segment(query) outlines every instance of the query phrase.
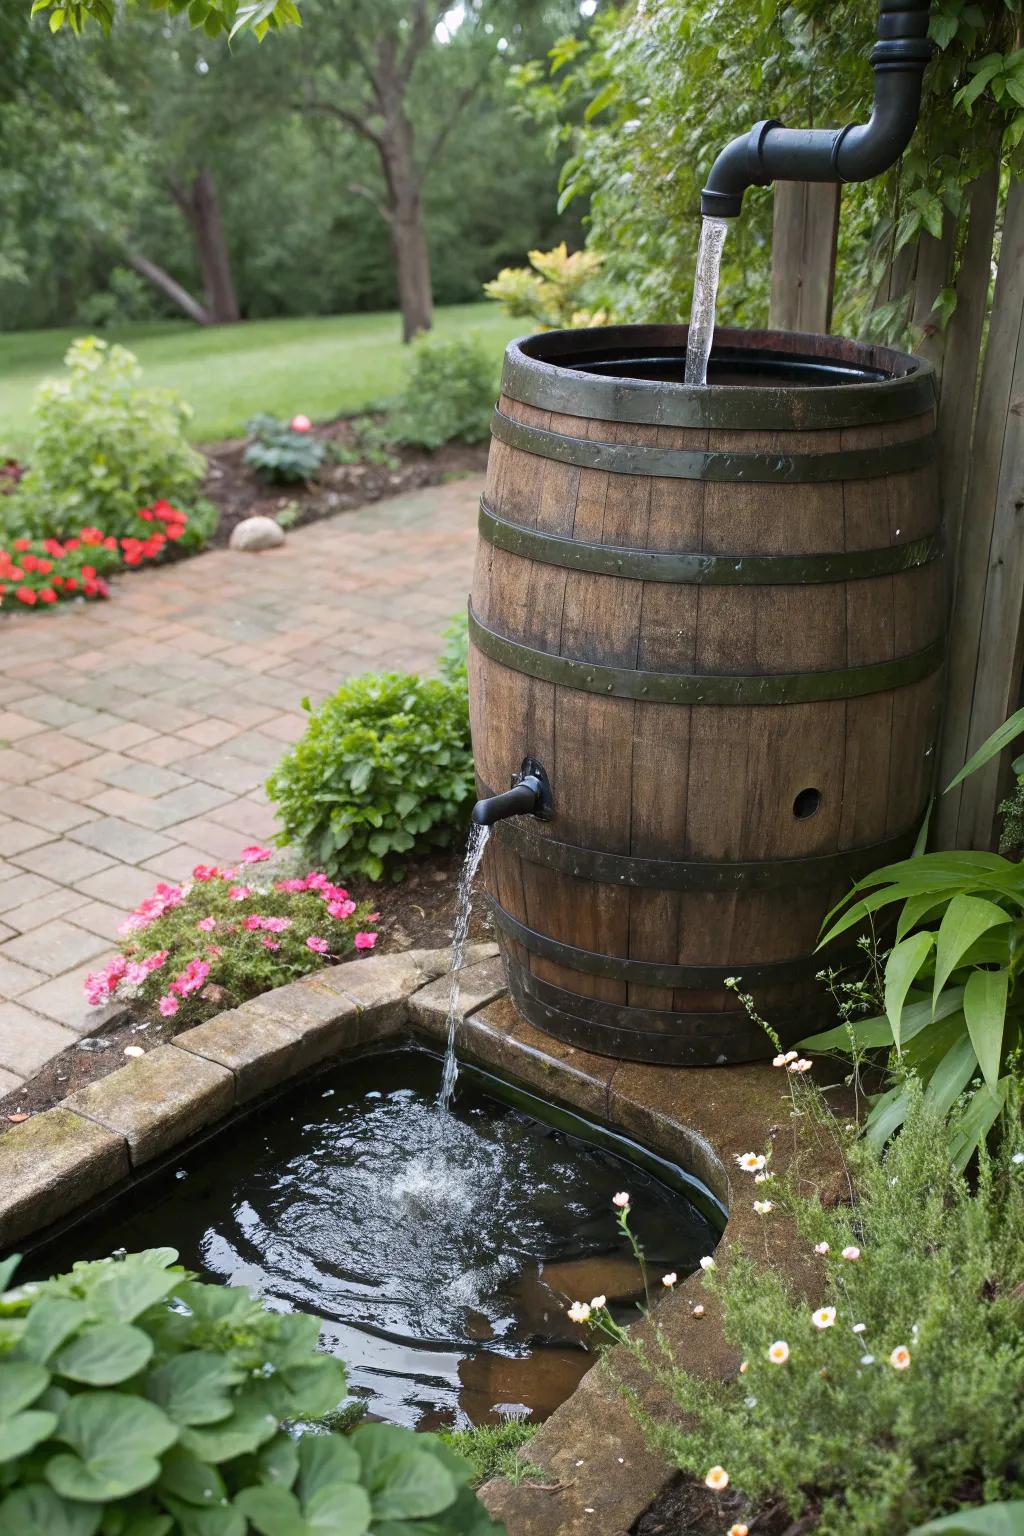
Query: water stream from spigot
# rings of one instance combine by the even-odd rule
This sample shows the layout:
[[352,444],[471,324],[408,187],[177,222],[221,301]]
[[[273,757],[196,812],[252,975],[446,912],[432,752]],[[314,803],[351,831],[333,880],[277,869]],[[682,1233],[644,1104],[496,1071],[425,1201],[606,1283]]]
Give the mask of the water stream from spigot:
[[458,1073],[458,1068],[455,1048],[461,989],[461,972],[469,930],[472,907],[473,884],[481,863],[490,835],[490,826],[474,821],[471,825],[464,862],[459,881],[457,914],[453,933],[447,1026],[447,1046],[441,1087],[438,1102],[442,1115],[448,1114]]
[[704,216],[702,220],[688,336],[684,383],[702,387],[706,385],[708,364],[714,335],[717,297],[723,248],[729,225],[728,219]]

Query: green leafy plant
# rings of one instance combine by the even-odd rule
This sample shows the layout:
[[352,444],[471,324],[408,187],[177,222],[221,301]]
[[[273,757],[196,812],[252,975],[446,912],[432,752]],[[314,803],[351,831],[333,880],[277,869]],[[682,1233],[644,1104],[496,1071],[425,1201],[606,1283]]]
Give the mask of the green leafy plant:
[[347,682],[317,710],[313,711],[305,735],[287,754],[267,785],[282,824],[281,842],[294,842],[331,875],[344,868],[378,881],[387,868],[398,874],[402,860],[449,845],[462,837],[475,785],[469,730],[465,668],[455,638],[440,679],[393,673],[364,675]]
[[964,1509],[954,1514],[936,1519],[914,1529],[910,1536],[949,1536],[1019,1536],[1024,1529],[1024,1500],[1014,1501]]
[[[1024,867],[982,850],[927,853],[878,870],[857,883],[826,919],[822,945],[895,903],[900,905],[893,946],[886,960],[883,979],[884,1013],[845,1021],[838,1027],[802,1041],[805,1048],[853,1053],[888,1047],[894,1085],[875,1099],[866,1127],[868,1137],[883,1142],[904,1122],[910,1102],[910,1076],[924,1083],[926,1103],[939,1114],[950,1113],[950,1150],[956,1166],[963,1169],[1006,1108],[1024,1037],[1024,998],[1017,985],[1024,958]],[[995,731],[947,787],[947,792],[998,755],[1024,728],[1024,709]]]
[[[720,1306],[725,1336],[742,1365],[728,1381],[692,1373],[652,1312],[650,1328],[623,1331],[604,1307],[575,1303],[574,1316],[626,1347],[675,1405],[672,1415],[632,1397],[633,1409],[650,1439],[676,1466],[716,1491],[728,1486],[731,1518],[758,1530],[773,1510],[821,1536],[905,1536],[916,1524],[975,1498],[1019,1500],[1024,1493],[1024,1420],[1018,1410],[1024,1389],[1024,1164],[1019,1127],[992,1156],[982,1151],[975,1190],[949,1165],[945,1120],[927,1107],[919,1087],[914,1090],[902,1134],[880,1150],[834,1120],[817,1089],[782,1069],[792,1089],[800,1151],[786,1175],[773,1173],[771,1148],[740,1156],[734,1200],[757,1203],[758,1219],[795,1228],[793,1264],[768,1264],[759,1241],[704,1261],[703,1285]],[[822,1203],[821,1158],[834,1167],[837,1150],[846,1160],[851,1202]]]
[[[245,450],[244,461],[265,479],[279,483],[304,483],[313,479],[325,460],[327,453],[326,445],[312,434],[307,425],[298,429],[291,423],[263,413],[255,416],[248,422],[247,431],[252,440]],[[293,418],[297,422],[306,418]]]
[[173,391],[142,387],[140,366],[125,348],[90,337],[73,342],[66,355],[67,377],[41,384],[34,408],[38,428],[28,471],[0,509],[0,525],[20,536],[61,538],[87,524],[115,537],[136,533],[138,509],[169,501],[187,509],[205,470],[205,460],[186,442],[185,429],[191,410]]
[[236,868],[197,865],[187,886],[160,883],[121,926],[121,951],[100,971],[88,973],[84,982],[86,1001],[97,1007],[116,998],[158,1004],[161,1015],[186,1021],[201,1008],[211,987],[218,1006],[234,1006],[346,956],[374,948],[378,934],[365,926],[377,916],[317,870],[300,877],[271,879],[261,876],[259,867],[272,857],[272,850],[255,845],[244,850]]
[[484,286],[485,295],[503,304],[506,313],[513,317],[521,316],[532,320],[536,330],[605,325],[611,323],[612,318],[607,308],[594,304],[594,289],[605,259],[599,251],[589,250],[570,253],[563,242],[548,252],[532,251],[528,253],[530,268],[506,268]]
[[[211,38],[227,33],[232,38],[250,28],[260,41],[269,30],[280,30],[288,26],[301,25],[301,13],[295,0],[147,0],[148,8],[176,15],[185,11],[193,27],[200,28]],[[46,13],[51,33],[59,32],[65,25],[74,33],[80,34],[88,22],[94,22],[108,35],[112,29],[117,11],[114,0],[34,0],[30,14]]]
[[474,1469],[474,1483],[480,1485],[498,1476],[517,1485],[541,1471],[521,1454],[541,1425],[508,1417],[497,1424],[483,1424],[462,1430],[440,1431],[441,1439],[469,1461]]
[[435,450],[455,439],[474,444],[485,441],[489,434],[491,413],[497,392],[497,361],[491,349],[478,337],[457,341],[428,335],[413,342],[403,393],[389,407],[384,431],[389,441]]
[[306,1315],[269,1312],[247,1289],[201,1284],[177,1264],[174,1249],[164,1248],[74,1266],[71,1274],[7,1290],[18,1259],[0,1265],[0,1512],[0,1530],[15,1536],[332,1536],[502,1536],[469,1489],[473,1467],[435,1437],[380,1424],[365,1425],[349,1436],[287,1432],[286,1425],[332,1412],[347,1393],[344,1365],[318,1349],[319,1321]]

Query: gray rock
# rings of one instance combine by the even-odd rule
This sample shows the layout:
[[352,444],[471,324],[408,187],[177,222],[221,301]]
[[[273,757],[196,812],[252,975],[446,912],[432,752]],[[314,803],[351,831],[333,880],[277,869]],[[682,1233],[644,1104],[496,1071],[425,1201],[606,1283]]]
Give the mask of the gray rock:
[[274,519],[266,516],[259,515],[247,518],[235,526],[230,536],[229,547],[234,550],[248,552],[257,552],[278,547],[285,542],[285,533]]

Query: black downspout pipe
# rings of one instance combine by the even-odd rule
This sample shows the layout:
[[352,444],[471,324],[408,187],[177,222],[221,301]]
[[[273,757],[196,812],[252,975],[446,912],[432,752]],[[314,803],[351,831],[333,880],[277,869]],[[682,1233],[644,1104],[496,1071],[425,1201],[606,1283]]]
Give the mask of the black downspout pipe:
[[873,109],[868,123],[836,129],[787,129],[775,120],[759,121],[748,133],[733,140],[717,157],[701,197],[702,215],[731,219],[740,215],[743,195],[748,186],[765,186],[776,180],[847,182],[867,180],[882,173],[895,163],[910,141],[919,116],[923,72],[933,53],[928,37],[929,0],[880,0],[878,40],[870,55],[875,74]]

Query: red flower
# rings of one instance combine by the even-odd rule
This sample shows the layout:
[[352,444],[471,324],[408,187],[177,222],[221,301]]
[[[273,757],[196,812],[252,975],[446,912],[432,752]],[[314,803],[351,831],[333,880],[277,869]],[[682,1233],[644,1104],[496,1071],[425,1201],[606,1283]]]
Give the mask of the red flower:
[[96,571],[94,567],[90,565],[83,565],[81,573],[83,580],[87,582],[95,581]]
[[[102,543],[104,547],[110,550],[117,550],[117,539],[113,536],[108,536],[102,539]],[[94,541],[86,541],[89,542],[96,542]]]
[[40,590],[39,595],[40,600],[48,604],[56,603],[58,599],[58,593],[51,587],[45,587]]
[[95,545],[101,543],[105,543],[110,548],[109,540],[105,539],[101,530],[91,527],[87,527],[80,530],[80,535],[82,542],[88,545]]
[[20,601],[28,606],[32,606],[36,604],[37,600],[37,594],[32,589],[25,587],[21,587],[17,589],[16,596]]
[[166,538],[173,541],[177,541],[182,537],[185,530],[183,524],[169,524],[166,528]]
[[16,551],[23,552],[30,549],[30,541],[26,538],[19,538],[14,541],[13,547]]
[[77,590],[78,583],[74,577],[65,578],[65,591],[72,592]]

